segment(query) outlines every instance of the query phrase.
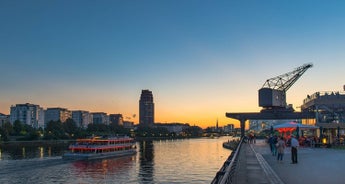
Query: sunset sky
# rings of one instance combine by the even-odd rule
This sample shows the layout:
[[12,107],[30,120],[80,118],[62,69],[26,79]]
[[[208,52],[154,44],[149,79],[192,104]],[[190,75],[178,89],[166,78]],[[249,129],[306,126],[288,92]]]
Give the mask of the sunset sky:
[[138,123],[140,94],[142,89],[148,89],[153,92],[155,107],[155,122],[180,122],[203,127],[214,126],[218,120],[220,127],[233,122],[237,127],[239,122],[225,117],[225,112],[258,112],[258,91],[267,79],[289,72],[306,63],[314,64],[287,92],[287,103],[293,104],[297,111],[305,97],[318,91],[342,91],[345,83],[345,1],[303,0],[226,0],[222,1],[198,0],[59,0],[0,0],[0,113],[9,114],[11,105],[26,103],[37,104],[44,108],[53,107],[63,107],[72,110],[87,110],[91,112],[122,113],[127,120]]

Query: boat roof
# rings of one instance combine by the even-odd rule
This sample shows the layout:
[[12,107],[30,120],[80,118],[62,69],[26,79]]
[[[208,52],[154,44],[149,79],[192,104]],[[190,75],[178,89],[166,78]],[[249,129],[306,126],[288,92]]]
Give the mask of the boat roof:
[[121,137],[108,137],[106,138],[98,136],[93,136],[95,137],[89,138],[77,139],[77,141],[88,142],[88,141],[91,142],[96,142],[94,141],[100,142],[115,141],[131,140],[132,140],[134,139],[127,136]]

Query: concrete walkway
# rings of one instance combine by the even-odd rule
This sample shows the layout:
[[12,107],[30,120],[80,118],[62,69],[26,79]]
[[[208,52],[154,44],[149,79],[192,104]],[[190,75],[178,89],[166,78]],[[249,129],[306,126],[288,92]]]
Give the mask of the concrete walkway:
[[243,144],[240,152],[238,166],[233,182],[237,184],[277,184],[304,184],[306,183],[321,184],[327,183],[332,184],[341,184],[345,183],[345,150],[341,150],[329,148],[304,148],[302,147],[298,149],[298,164],[291,164],[291,157],[290,148],[286,148],[283,161],[282,163],[277,161],[277,158],[270,153],[269,146],[264,140],[257,140],[256,144]]

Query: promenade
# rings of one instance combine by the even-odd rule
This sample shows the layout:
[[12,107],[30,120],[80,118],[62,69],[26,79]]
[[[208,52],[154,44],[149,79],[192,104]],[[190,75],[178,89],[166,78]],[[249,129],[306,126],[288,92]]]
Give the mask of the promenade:
[[243,144],[240,152],[238,166],[233,182],[237,184],[304,184],[306,183],[321,184],[327,183],[332,184],[341,184],[345,183],[345,150],[326,148],[318,148],[300,147],[298,150],[298,164],[291,164],[291,155],[289,147],[285,149],[284,159],[282,163],[278,162],[276,156],[273,156],[270,152],[269,145],[263,140],[257,140],[255,144]]

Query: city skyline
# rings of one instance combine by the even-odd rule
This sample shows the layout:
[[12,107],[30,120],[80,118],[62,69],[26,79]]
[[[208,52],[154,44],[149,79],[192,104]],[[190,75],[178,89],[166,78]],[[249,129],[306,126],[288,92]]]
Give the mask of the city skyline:
[[67,1],[3,0],[0,4],[0,19],[2,23],[0,31],[0,87],[0,113],[9,114],[11,105],[27,103],[37,104],[43,107],[61,107],[73,110],[86,110],[92,112],[121,113],[124,117],[130,117],[135,124],[139,123],[139,102],[141,90],[148,89],[154,93],[155,105],[155,122],[179,122],[202,127],[215,126],[218,119],[219,126],[234,124],[238,127],[238,121],[224,117],[226,112],[257,112],[261,110],[258,105],[258,91],[267,79],[289,72],[306,63],[313,63],[313,67],[304,74],[287,92],[287,103],[292,104],[297,111],[306,96],[319,91],[343,91],[343,78],[345,38],[345,2],[341,1],[326,2],[322,1],[295,0],[289,1],[179,1],[106,1],[98,2],[86,0]]

